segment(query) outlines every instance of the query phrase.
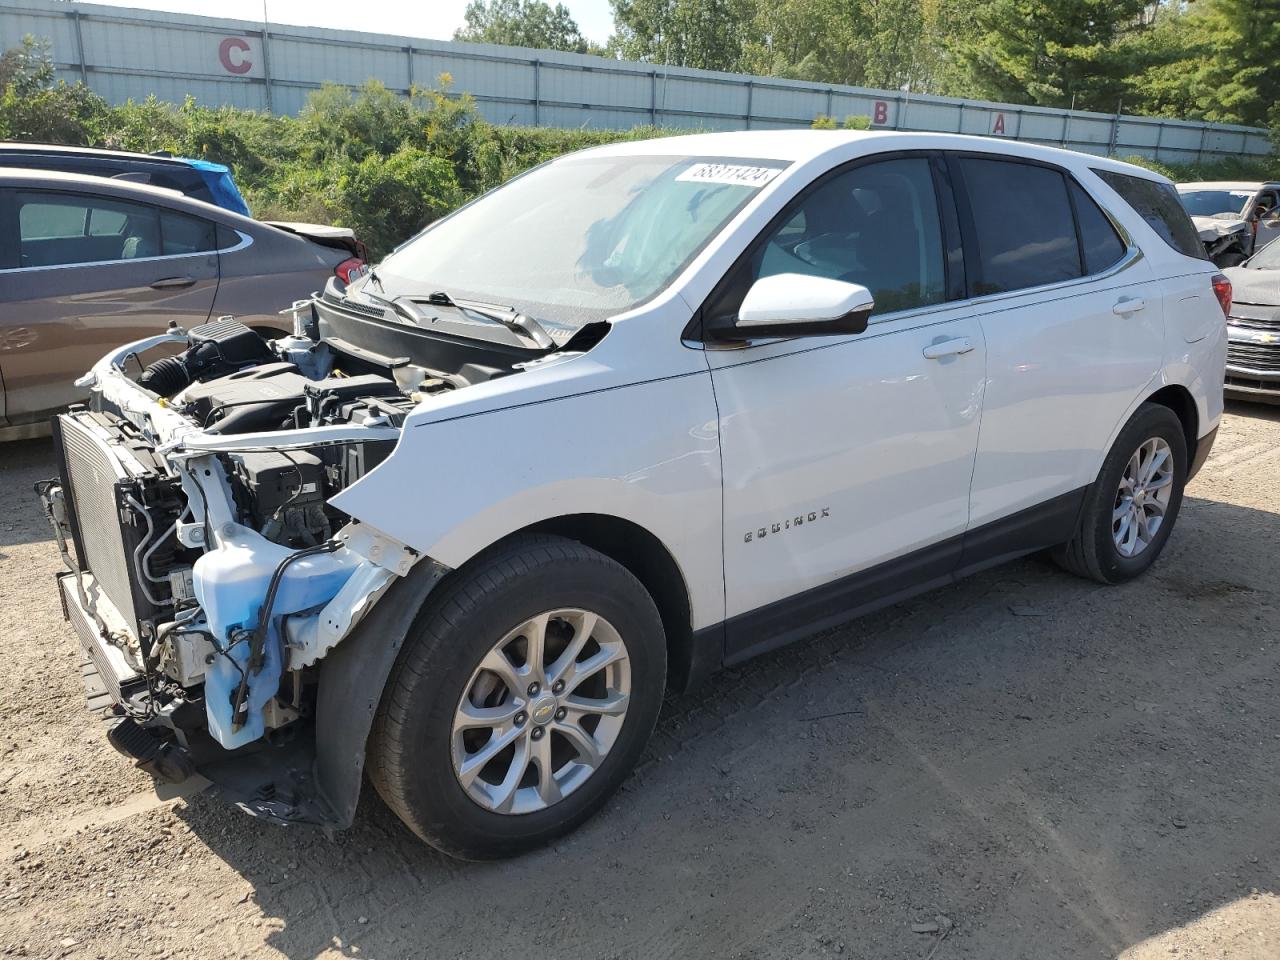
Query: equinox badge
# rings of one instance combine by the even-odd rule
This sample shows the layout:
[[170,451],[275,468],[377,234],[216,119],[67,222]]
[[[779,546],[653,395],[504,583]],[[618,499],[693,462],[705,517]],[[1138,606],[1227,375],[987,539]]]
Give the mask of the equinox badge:
[[830,517],[830,507],[824,507],[819,510],[811,511],[780,522],[775,522],[767,527],[763,526],[754,531],[748,531],[744,536],[744,543],[749,543],[755,540],[763,539],[770,534],[777,534],[786,530],[801,526],[806,523],[813,523],[822,518]]

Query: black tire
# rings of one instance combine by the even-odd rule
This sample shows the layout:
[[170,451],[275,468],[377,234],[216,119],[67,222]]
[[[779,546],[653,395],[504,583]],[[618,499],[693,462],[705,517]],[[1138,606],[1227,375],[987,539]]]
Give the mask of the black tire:
[[[1067,571],[1104,584],[1119,584],[1141,575],[1156,561],[1172,531],[1181,505],[1188,467],[1187,444],[1181,421],[1169,408],[1155,404],[1143,404],[1121,431],[1103,464],[1096,481],[1087,492],[1075,534],[1069,542],[1051,552],[1055,561]],[[1122,555],[1113,538],[1112,518],[1123,472],[1131,456],[1143,443],[1158,437],[1167,443],[1173,455],[1172,491],[1163,522],[1147,547],[1131,558]]]
[[[575,828],[598,810],[626,777],[640,757],[655,724],[663,698],[666,672],[666,643],[660,617],[652,598],[629,571],[605,555],[569,539],[541,535],[518,538],[481,556],[433,595],[409,632],[382,697],[369,748],[369,777],[380,796],[413,832],[439,850],[462,859],[485,860],[511,856],[546,843]],[[529,618],[548,610],[575,607],[596,612],[615,627],[627,647],[631,687],[627,713],[614,743],[593,774],[561,800],[533,813],[503,814],[486,809],[468,795],[455,774],[450,746],[454,713],[480,661],[501,638]]]

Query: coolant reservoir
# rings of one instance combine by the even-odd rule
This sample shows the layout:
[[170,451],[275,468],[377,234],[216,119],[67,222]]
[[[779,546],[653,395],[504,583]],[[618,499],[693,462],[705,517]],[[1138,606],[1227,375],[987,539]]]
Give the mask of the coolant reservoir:
[[280,617],[323,605],[335,595],[360,564],[360,558],[346,550],[304,557],[289,564],[282,575],[272,608],[262,670],[249,674],[247,723],[240,729],[232,732],[233,699],[244,671],[248,671],[249,640],[232,643],[232,632],[254,629],[273,574],[283,560],[296,551],[274,543],[249,528],[233,524],[219,532],[220,546],[198,558],[193,569],[193,588],[219,646],[228,654],[215,655],[205,674],[205,699],[210,734],[225,748],[234,749],[258,739],[264,732],[263,706],[277,693],[283,660]]

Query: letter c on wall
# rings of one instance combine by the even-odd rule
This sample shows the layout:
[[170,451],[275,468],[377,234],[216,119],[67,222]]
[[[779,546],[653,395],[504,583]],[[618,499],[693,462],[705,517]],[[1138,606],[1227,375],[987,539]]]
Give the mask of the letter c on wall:
[[[250,45],[246,40],[240,37],[227,37],[220,42],[218,50],[219,60],[222,66],[227,72],[237,75],[246,74],[254,64],[243,55],[249,53]],[[233,59],[233,52],[239,54],[238,59]]]

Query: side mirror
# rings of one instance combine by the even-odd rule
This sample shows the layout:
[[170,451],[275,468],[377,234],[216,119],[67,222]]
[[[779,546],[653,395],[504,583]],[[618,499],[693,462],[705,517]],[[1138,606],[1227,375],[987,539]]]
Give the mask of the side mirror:
[[722,339],[740,341],[772,337],[821,336],[864,333],[874,306],[873,296],[865,286],[816,276],[789,273],[764,277],[756,281],[745,296],[732,327],[714,332]]

